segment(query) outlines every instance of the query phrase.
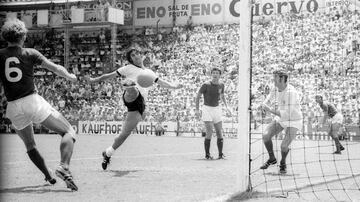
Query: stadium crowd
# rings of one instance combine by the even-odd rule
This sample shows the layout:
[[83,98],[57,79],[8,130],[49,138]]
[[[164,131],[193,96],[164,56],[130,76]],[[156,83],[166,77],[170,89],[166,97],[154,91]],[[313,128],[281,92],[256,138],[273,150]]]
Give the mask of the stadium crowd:
[[[360,16],[358,12],[336,9],[326,13],[321,12],[302,14],[283,14],[275,16],[270,20],[263,19],[253,23],[252,72],[252,101],[254,105],[261,102],[272,88],[270,84],[273,70],[280,67],[285,68],[291,73],[290,83],[303,91],[303,110],[306,122],[313,123],[317,116],[321,116],[321,112],[314,99],[316,94],[322,94],[336,104],[345,116],[345,124],[360,124],[360,56],[359,52],[360,32]],[[220,67],[223,71],[222,80],[225,84],[225,95],[234,117],[237,116],[237,83],[238,75],[239,41],[238,23],[228,25],[203,25],[191,27],[174,27],[171,32],[160,31],[156,34],[148,28],[142,33],[131,35],[119,34],[118,55],[122,54],[128,46],[139,46],[147,57],[146,62],[148,67],[153,69],[160,77],[164,76],[172,81],[183,83],[185,88],[177,91],[162,89],[155,86],[150,90],[145,121],[157,122],[168,121],[194,121],[195,95],[202,82],[209,79],[209,71],[211,67]],[[71,121],[82,120],[122,120],[126,110],[120,102],[122,93],[120,82],[115,79],[109,82],[90,85],[82,81],[78,84],[72,84],[60,78],[45,73],[37,75],[36,86],[40,94]],[[82,33],[72,36],[71,40],[73,44],[70,56],[76,65],[70,65],[71,70],[80,76],[110,71],[110,59],[106,58],[110,51],[110,40],[109,33],[103,30],[98,34],[86,34]],[[44,54],[63,65],[64,60],[57,56],[62,55],[64,32],[57,32],[43,38],[35,35],[28,40],[27,47],[33,47],[45,50]],[[5,114],[6,101],[3,96],[0,105],[1,124],[6,123]],[[81,43],[100,44],[101,48],[85,48],[80,45],[75,45],[76,41]],[[120,65],[125,65],[126,61],[123,56],[116,59]],[[227,116],[224,120],[230,122],[235,120]],[[87,59],[82,59],[76,56],[86,55]],[[96,73],[93,69],[101,70]]]

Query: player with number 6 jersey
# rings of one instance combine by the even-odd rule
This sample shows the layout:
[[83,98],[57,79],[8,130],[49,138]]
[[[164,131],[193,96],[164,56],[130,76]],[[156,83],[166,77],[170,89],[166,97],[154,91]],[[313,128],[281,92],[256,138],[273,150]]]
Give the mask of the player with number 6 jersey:
[[60,145],[61,157],[60,164],[56,169],[55,174],[65,182],[68,188],[75,191],[78,189],[73,180],[72,175],[69,170],[69,165],[73,150],[75,139],[75,132],[69,122],[42,97],[38,95],[34,83],[34,66],[39,65],[70,81],[76,81],[77,79],[75,75],[68,72],[65,68],[50,61],[37,50],[29,48],[23,48],[27,32],[24,22],[17,19],[8,19],[1,28],[1,34],[3,38],[9,45],[5,48],[0,50],[0,79],[4,87],[4,91],[8,102],[6,110],[6,115],[11,121],[16,132],[23,141],[27,150],[28,155],[31,160],[45,176],[45,180],[54,185],[56,182],[45,163],[44,159],[36,147],[33,131],[33,123],[40,123],[51,130],[59,133],[62,137]]

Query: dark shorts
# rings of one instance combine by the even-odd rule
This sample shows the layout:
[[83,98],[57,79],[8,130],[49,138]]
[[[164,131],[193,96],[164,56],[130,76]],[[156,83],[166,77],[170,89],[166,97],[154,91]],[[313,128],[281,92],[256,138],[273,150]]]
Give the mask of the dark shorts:
[[124,96],[125,96],[125,92],[124,91],[123,97],[123,101],[125,105],[128,109],[129,112],[134,111],[138,111],[142,116],[145,109],[145,102],[143,97],[140,93],[140,91],[138,96],[134,101],[130,102],[126,102]]

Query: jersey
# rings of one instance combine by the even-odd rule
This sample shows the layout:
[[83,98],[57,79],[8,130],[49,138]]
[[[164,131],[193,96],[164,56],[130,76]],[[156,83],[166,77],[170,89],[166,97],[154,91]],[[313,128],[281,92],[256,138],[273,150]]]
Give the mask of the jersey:
[[199,91],[204,97],[204,105],[208,106],[215,107],[219,105],[220,95],[223,94],[224,94],[224,84],[220,83],[218,84],[214,84],[210,81],[211,82],[207,82],[202,85]]
[[288,84],[286,88],[282,91],[281,92],[272,90],[266,99],[264,103],[265,104],[271,102],[271,99],[275,99],[274,100],[278,107],[278,109],[280,113],[280,120],[278,121],[295,121],[302,120],[302,114],[300,101],[301,99],[301,93],[296,90],[292,85]]
[[[146,101],[147,100],[148,94],[148,88],[144,88],[140,86],[137,82],[137,79],[138,75],[142,73],[145,69],[146,68],[141,68],[131,64],[124,66],[116,70],[119,75],[132,80],[136,83],[136,86],[140,93],[143,97]],[[157,80],[156,78],[155,81]]]
[[320,107],[323,111],[327,115],[331,118],[333,118],[337,113],[337,111],[334,105],[329,103],[322,103],[324,104],[320,105]]
[[37,91],[34,84],[34,65],[41,65],[44,60],[47,60],[41,53],[34,49],[28,48],[22,48],[17,46],[15,47],[8,47],[0,50],[0,79],[3,84],[6,97],[8,101],[13,101],[34,93]]

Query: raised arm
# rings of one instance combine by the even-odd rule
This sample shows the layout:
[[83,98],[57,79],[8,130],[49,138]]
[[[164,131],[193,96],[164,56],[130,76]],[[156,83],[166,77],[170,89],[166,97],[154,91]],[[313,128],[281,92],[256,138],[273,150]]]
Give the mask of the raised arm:
[[91,83],[99,82],[114,78],[118,76],[117,70],[115,71],[114,71],[110,73],[104,74],[100,76],[94,78],[88,77],[90,76],[84,78]]
[[161,87],[165,88],[174,89],[179,89],[183,87],[183,85],[181,84],[174,84],[164,80],[160,78],[159,77],[156,83],[158,83]]
[[41,66],[46,69],[53,72],[57,75],[62,77],[73,82],[77,81],[77,77],[73,74],[69,73],[63,66],[59,65],[56,64],[47,59],[46,59],[42,62]]

